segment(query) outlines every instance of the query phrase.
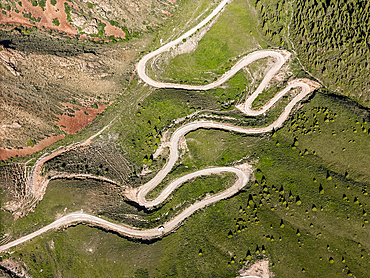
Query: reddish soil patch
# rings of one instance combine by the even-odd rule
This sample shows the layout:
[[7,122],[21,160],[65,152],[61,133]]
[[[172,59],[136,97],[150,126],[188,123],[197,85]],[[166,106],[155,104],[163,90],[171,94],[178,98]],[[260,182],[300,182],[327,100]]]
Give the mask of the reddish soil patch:
[[112,35],[119,38],[125,38],[125,33],[119,28],[115,26],[112,26],[110,23],[106,22],[105,21],[106,25],[104,31],[106,36],[112,36]]
[[171,16],[173,15],[170,13],[170,12],[162,10],[162,13],[165,14],[170,17]]
[[21,157],[32,154],[36,152],[40,151],[54,143],[64,138],[66,136],[64,135],[53,135],[42,140],[37,144],[32,147],[26,147],[22,149],[8,149],[0,148],[0,160],[7,160],[8,158],[17,157],[15,156]]
[[76,105],[68,103],[61,103],[67,109],[71,109],[75,112],[66,112],[62,115],[55,115],[60,119],[57,123],[60,129],[64,131],[69,134],[73,134],[81,130],[92,122],[92,121],[96,116],[104,111],[107,107],[107,105],[98,105],[98,108],[86,108]]
[[[50,1],[47,0],[43,11],[40,6],[33,6],[31,2],[27,0],[21,0],[22,6],[16,3],[16,8],[21,12],[17,13],[14,10],[8,11],[6,16],[4,15],[0,16],[0,24],[4,24],[19,25],[27,27],[35,26],[39,28],[44,28],[66,33],[72,36],[73,35],[79,34],[78,30],[68,22],[67,17],[64,6],[65,0],[58,0],[55,6],[51,5]],[[105,29],[105,34],[108,36],[113,36],[121,38],[125,38],[125,33],[119,28],[115,26],[112,26],[109,22],[103,21],[106,24]],[[24,15],[31,13],[33,19],[41,18],[39,22],[35,22],[28,18],[25,18]],[[58,26],[54,25],[53,19],[58,19],[60,25]],[[80,9],[67,1],[67,4],[78,10]]]
[[[7,10],[7,14],[11,14],[11,17],[2,15],[0,18],[0,24],[4,24],[9,23],[9,24],[26,26],[27,27],[36,26],[40,28],[43,27],[49,29],[55,30],[73,35],[78,34],[77,29],[68,23],[66,14],[64,6],[65,0],[58,0],[55,6],[51,5],[50,1],[46,1],[45,8],[44,12],[41,7],[37,6],[33,6],[30,1],[25,0],[21,0],[23,6],[20,6],[17,2],[16,6],[20,13],[16,13],[13,9],[9,13]],[[23,12],[26,14],[31,13],[34,19],[40,18],[40,22],[31,23],[29,19],[24,17]],[[54,17],[58,19],[60,24],[59,26],[53,25],[53,21]]]

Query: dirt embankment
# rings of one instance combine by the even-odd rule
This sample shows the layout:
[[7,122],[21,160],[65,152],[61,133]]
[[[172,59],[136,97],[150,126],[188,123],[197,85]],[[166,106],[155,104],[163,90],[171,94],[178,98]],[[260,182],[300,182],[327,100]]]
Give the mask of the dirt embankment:
[[76,105],[68,103],[61,103],[67,111],[61,115],[56,115],[59,119],[57,123],[58,127],[65,132],[69,134],[74,134],[79,131],[80,131],[85,127],[90,124],[95,117],[99,114],[103,112],[107,107],[107,105],[98,105],[98,108],[86,108]]
[[53,135],[51,136],[46,138],[42,140],[38,143],[32,147],[25,147],[22,149],[8,149],[0,148],[0,160],[4,160],[4,161],[8,159],[16,156],[20,157],[32,154],[36,152],[40,151],[54,143],[64,138],[66,136],[64,135]]

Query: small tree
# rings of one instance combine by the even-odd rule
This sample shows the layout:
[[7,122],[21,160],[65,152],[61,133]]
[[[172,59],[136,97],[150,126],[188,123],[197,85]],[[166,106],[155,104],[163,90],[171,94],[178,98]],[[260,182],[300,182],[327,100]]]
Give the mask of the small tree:
[[236,256],[234,255],[231,259],[230,263],[233,264],[235,263]]
[[228,234],[228,238],[232,238],[233,236],[233,232],[230,230]]
[[320,194],[324,194],[324,190],[321,184],[319,186],[319,192]]
[[280,228],[284,228],[285,226],[283,220],[281,220],[280,224]]
[[349,178],[349,174],[347,170],[345,173],[345,177],[348,178]]

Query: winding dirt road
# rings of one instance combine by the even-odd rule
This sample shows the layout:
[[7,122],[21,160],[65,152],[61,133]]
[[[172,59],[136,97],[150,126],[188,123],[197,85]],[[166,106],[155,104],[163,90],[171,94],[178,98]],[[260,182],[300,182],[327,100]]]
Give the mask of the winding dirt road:
[[[137,72],[142,80],[153,87],[162,88],[176,88],[190,90],[207,90],[219,86],[236,74],[239,70],[256,61],[268,57],[274,57],[275,63],[268,72],[255,92],[243,104],[236,107],[247,115],[255,116],[264,113],[270,108],[285,94],[292,88],[302,87],[302,91],[288,104],[283,112],[276,121],[266,127],[254,128],[246,128],[213,121],[196,121],[185,125],[177,129],[173,134],[170,140],[170,155],[165,166],[160,170],[154,178],[147,183],[135,189],[126,189],[126,197],[142,206],[149,208],[161,203],[175,190],[185,182],[196,177],[225,172],[234,173],[237,177],[235,184],[222,192],[209,196],[193,204],[162,226],[151,229],[143,230],[110,222],[94,216],[80,212],[70,213],[37,231],[0,247],[1,252],[31,239],[47,231],[76,223],[87,222],[100,226],[106,229],[115,231],[130,237],[148,239],[161,236],[174,230],[187,218],[197,210],[211,204],[234,195],[248,183],[251,171],[251,166],[246,164],[235,167],[217,167],[205,169],[188,174],[173,181],[162,191],[158,197],[152,200],[146,200],[145,196],[164,180],[175,164],[179,157],[179,144],[180,138],[191,131],[201,128],[209,128],[227,130],[247,134],[259,134],[268,132],[281,127],[295,105],[320,85],[307,79],[298,79],[290,82],[286,88],[277,94],[259,110],[252,110],[252,103],[286,62],[291,54],[286,51],[260,50],[249,54],[238,61],[232,68],[216,81],[204,86],[164,83],[152,80],[146,73],[145,65],[151,59],[177,45],[207,23],[224,8],[229,0],[224,0],[219,5],[209,16],[195,27],[180,37],[143,57],[137,66]],[[35,167],[33,182],[38,179],[41,168]],[[42,189],[36,191],[45,192],[47,181],[39,181]]]

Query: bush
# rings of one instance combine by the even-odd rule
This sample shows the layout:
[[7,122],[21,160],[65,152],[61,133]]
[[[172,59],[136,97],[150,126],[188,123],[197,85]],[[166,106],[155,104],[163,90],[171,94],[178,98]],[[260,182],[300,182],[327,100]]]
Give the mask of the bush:
[[27,146],[29,146],[33,147],[36,143],[36,141],[34,140],[28,140],[27,142]]
[[38,0],[38,4],[42,9],[43,10],[44,10],[46,2],[46,0]]
[[59,26],[60,24],[59,20],[56,18],[54,18],[53,21],[52,21],[55,26]]

